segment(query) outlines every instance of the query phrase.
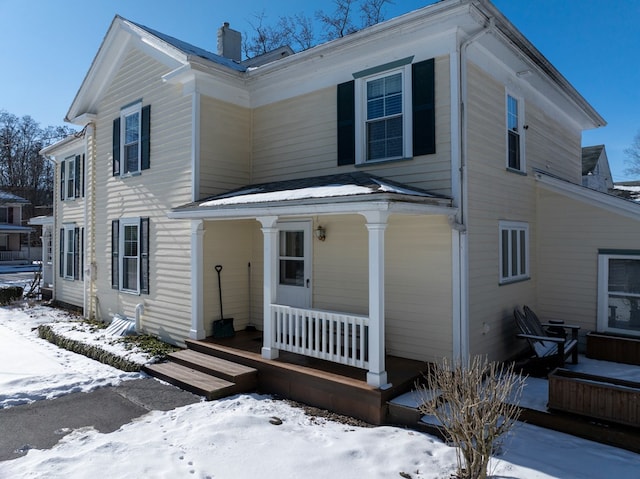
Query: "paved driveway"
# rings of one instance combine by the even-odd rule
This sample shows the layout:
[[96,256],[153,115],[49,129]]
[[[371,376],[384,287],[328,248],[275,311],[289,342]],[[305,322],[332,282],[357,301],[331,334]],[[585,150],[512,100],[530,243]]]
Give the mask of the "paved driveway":
[[26,454],[29,449],[47,449],[53,447],[62,437],[76,429],[84,427],[93,427],[100,432],[105,433],[113,432],[132,420],[154,410],[165,411],[200,401],[200,397],[151,378],[124,381],[118,386],[100,388],[88,393],[73,393],[51,400],[41,400],[30,404],[0,409],[0,461],[10,460]]

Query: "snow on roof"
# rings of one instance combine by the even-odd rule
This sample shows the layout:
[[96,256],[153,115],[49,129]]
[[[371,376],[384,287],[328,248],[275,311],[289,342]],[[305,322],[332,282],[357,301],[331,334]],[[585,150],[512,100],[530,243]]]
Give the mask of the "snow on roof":
[[412,187],[361,172],[298,179],[251,185],[208,198],[196,204],[186,205],[207,208],[222,206],[291,201],[310,199],[315,199],[344,197],[382,193],[410,196],[421,198],[445,198],[420,189]]
[[30,202],[26,199],[11,193],[1,190],[0,191],[0,203],[20,203],[27,204]]

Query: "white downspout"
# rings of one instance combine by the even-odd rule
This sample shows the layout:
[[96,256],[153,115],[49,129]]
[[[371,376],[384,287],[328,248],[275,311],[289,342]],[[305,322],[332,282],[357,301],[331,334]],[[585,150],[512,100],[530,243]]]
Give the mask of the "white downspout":
[[469,276],[469,255],[466,211],[468,207],[467,193],[468,189],[467,170],[467,130],[468,126],[466,110],[467,92],[467,49],[469,45],[493,30],[494,19],[490,18],[488,24],[460,44],[457,49],[458,65],[458,93],[459,97],[458,136],[459,145],[458,154],[458,171],[453,173],[457,179],[458,195],[459,199],[458,212],[452,220],[452,230],[454,250],[454,274],[457,273],[457,291],[454,302],[454,310],[457,316],[454,320],[453,330],[454,336],[453,353],[454,359],[466,364],[469,360],[470,353],[469,336],[469,292],[468,288]]
[[135,310],[135,329],[136,333],[140,333],[142,329],[141,324],[141,318],[142,314],[144,314],[145,307],[143,303],[140,303],[136,305]]
[[[86,254],[87,250],[88,218],[88,211],[89,203],[87,194],[88,188],[87,182],[88,178],[87,173],[87,165],[90,160],[89,142],[89,138],[93,139],[94,130],[93,125],[90,123],[85,126],[84,147],[84,158],[82,175],[83,175],[84,200],[83,215],[83,239],[82,237],[83,250],[81,253],[84,257],[84,262],[82,275],[83,279],[83,313],[85,318],[91,317],[91,312],[87,311],[88,299],[88,288],[91,284],[92,278],[90,267],[89,255]],[[90,185],[91,189],[94,186]]]

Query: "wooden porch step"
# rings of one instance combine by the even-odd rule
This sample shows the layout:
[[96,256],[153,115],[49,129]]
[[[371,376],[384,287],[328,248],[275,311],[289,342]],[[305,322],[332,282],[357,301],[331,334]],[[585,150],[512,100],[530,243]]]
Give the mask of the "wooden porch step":
[[182,365],[225,380],[237,384],[241,390],[248,391],[256,388],[257,382],[257,369],[220,358],[190,349],[186,349],[169,354],[169,359],[172,361]]
[[209,400],[217,399],[246,391],[234,383],[197,370],[172,361],[167,362],[152,364],[144,366],[144,371],[153,376],[166,381],[179,387],[205,397]]

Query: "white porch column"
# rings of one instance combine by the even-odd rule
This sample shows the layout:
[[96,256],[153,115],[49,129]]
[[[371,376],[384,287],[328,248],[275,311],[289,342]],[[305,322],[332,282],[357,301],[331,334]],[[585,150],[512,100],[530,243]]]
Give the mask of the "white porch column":
[[204,325],[203,300],[203,253],[204,249],[203,245],[204,229],[202,220],[191,220],[191,288],[192,292],[191,301],[191,326],[189,335],[190,339],[204,339],[206,336]]
[[388,212],[369,212],[364,214],[367,221],[369,252],[369,368],[367,375],[367,383],[372,386],[382,388],[389,387],[385,368],[385,270],[384,266],[385,260],[384,235],[388,219]]
[[277,280],[278,230],[276,225],[278,216],[258,217],[257,219],[262,224],[263,240],[264,244],[263,249],[264,276],[263,283],[263,338],[262,357],[266,359],[276,359],[279,355],[279,350],[273,347],[273,327],[274,323],[271,314],[271,305],[276,302]]

